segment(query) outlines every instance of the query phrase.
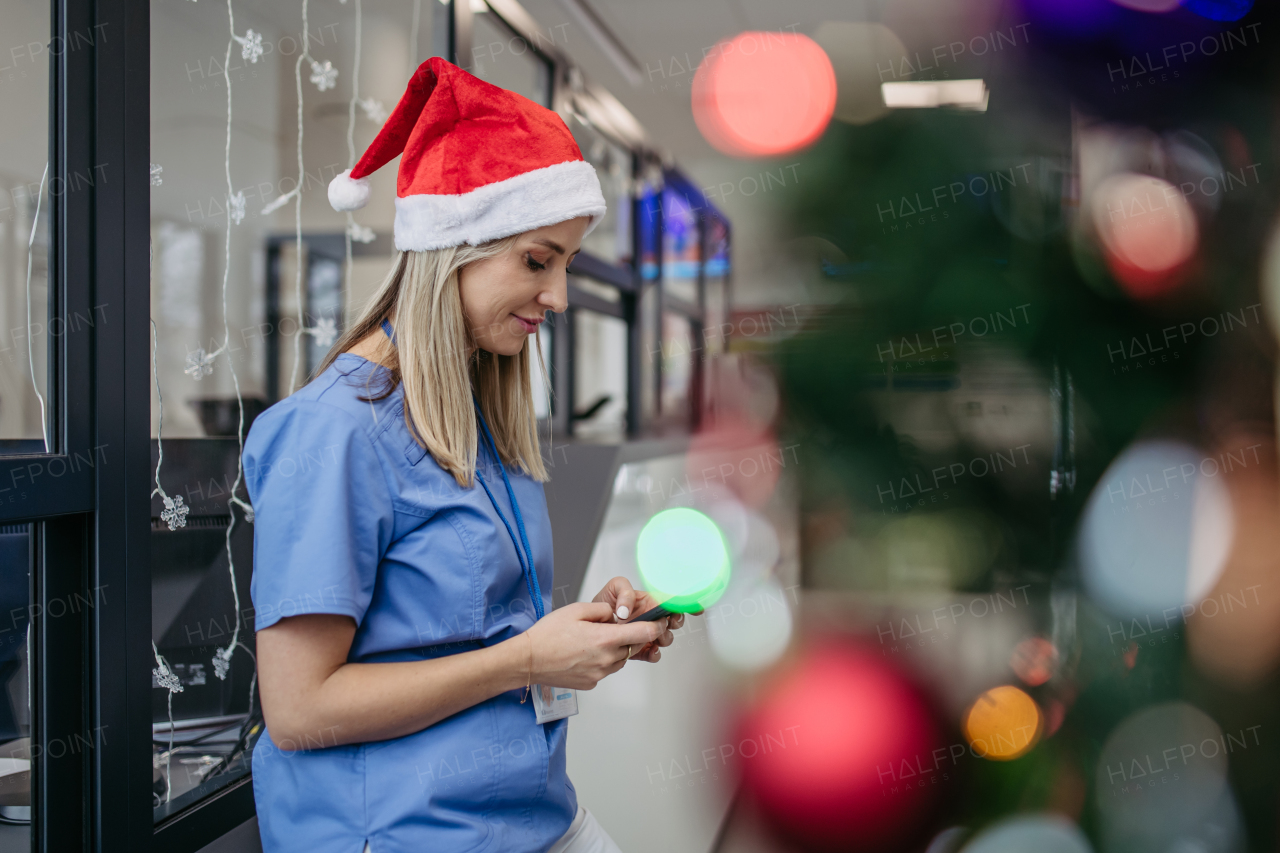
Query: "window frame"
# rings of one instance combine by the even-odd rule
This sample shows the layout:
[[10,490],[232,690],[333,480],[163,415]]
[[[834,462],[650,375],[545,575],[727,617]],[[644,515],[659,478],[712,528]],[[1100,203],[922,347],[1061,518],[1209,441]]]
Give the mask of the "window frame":
[[[94,176],[87,187],[80,181],[73,192],[49,193],[50,317],[91,317],[93,325],[49,336],[50,453],[0,457],[0,484],[22,485],[21,500],[0,502],[0,523],[32,522],[32,742],[32,846],[32,850],[153,849],[149,815],[151,774],[149,753],[136,745],[150,740],[149,703],[149,405],[149,169],[147,128],[149,75],[148,8],[144,0],[56,0],[50,3],[49,188],[76,175]],[[54,619],[48,605],[80,595],[94,604]],[[69,754],[66,745],[77,737],[90,745]]]

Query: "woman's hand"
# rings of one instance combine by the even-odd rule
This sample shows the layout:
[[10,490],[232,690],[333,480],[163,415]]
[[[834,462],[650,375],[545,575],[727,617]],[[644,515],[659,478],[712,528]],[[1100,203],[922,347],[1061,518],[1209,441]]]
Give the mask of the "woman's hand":
[[628,659],[629,648],[638,655],[642,649],[658,640],[664,633],[669,637],[666,619],[630,624],[616,624],[612,606],[600,602],[570,604],[555,610],[533,625],[527,632],[527,639],[515,638],[519,643],[528,643],[530,682],[586,690],[590,690],[604,677],[622,668]]
[[[618,576],[610,580],[593,601],[608,604],[619,622],[624,622],[631,617],[642,614],[657,606],[659,602],[646,592],[635,590],[625,577]],[[660,648],[668,646],[674,641],[673,631],[683,626],[685,615],[681,613],[654,622],[661,623],[665,622],[666,628],[655,641],[635,651],[631,659],[656,662],[661,658]]]

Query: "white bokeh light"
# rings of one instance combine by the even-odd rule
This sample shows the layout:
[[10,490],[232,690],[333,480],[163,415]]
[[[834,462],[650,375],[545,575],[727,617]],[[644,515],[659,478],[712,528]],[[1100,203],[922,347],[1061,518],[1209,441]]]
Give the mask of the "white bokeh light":
[[1005,819],[983,830],[962,848],[962,853],[1065,853],[1092,853],[1092,848],[1080,829],[1068,819],[1059,815],[1049,814],[1029,814]]
[[1109,612],[1121,616],[1159,615],[1199,601],[1210,591],[1220,575],[1233,540],[1234,523],[1230,497],[1222,480],[1224,469],[1232,463],[1177,441],[1150,441],[1133,445],[1112,463],[1094,489],[1085,510],[1079,539],[1083,576],[1088,594]]
[[1183,701],[1170,701],[1144,708],[1129,716],[1110,733],[1099,756],[1095,774],[1095,798],[1101,820],[1102,846],[1107,853],[1152,853],[1175,850],[1229,853],[1241,849],[1242,830],[1237,806],[1228,783],[1229,756],[1256,747],[1262,742],[1256,727],[1225,732],[1208,714]]
[[792,592],[786,589],[773,577],[753,578],[736,575],[722,598],[707,611],[705,618],[709,641],[713,652],[720,661],[733,669],[749,671],[769,666],[781,657],[790,642],[793,626],[791,610]]

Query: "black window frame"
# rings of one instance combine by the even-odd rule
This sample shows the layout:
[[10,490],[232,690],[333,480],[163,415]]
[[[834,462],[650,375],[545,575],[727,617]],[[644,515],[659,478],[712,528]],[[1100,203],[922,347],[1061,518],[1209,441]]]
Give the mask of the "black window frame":
[[[149,11],[145,0],[54,0],[51,5],[49,103],[50,317],[62,318],[62,334],[49,335],[50,452],[0,457],[0,488],[7,484],[15,500],[0,501],[0,524],[32,522],[32,753],[32,850],[50,853],[75,850],[151,850],[153,834],[150,817],[149,516],[149,169],[147,128],[149,76]],[[48,605],[77,596],[95,603],[71,613]],[[66,322],[76,317],[93,319],[92,325]]]

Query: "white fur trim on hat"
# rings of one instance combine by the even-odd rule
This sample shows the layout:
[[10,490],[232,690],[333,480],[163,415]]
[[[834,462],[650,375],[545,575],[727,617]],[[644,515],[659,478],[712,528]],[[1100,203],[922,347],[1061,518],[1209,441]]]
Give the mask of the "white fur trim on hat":
[[475,245],[583,216],[591,216],[588,234],[605,214],[606,204],[595,169],[586,161],[568,161],[528,172],[457,195],[413,195],[397,199],[394,232],[396,249],[402,251],[424,251],[466,244]]
[[328,198],[332,207],[339,212],[358,210],[367,204],[370,193],[370,183],[368,177],[352,179],[349,168],[336,176],[328,186]]

